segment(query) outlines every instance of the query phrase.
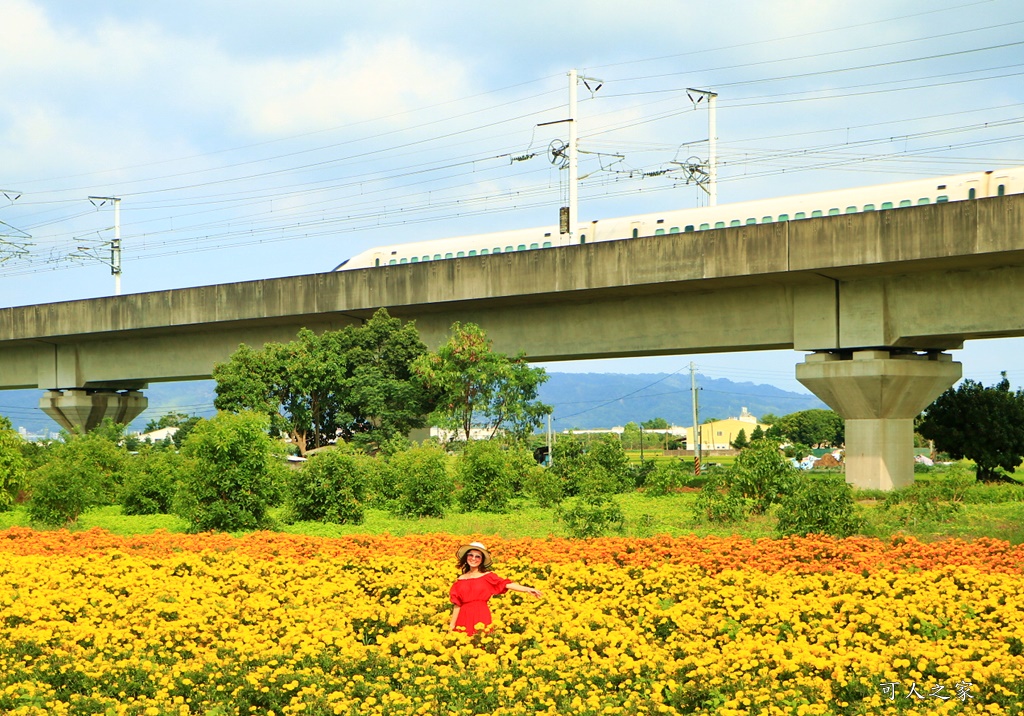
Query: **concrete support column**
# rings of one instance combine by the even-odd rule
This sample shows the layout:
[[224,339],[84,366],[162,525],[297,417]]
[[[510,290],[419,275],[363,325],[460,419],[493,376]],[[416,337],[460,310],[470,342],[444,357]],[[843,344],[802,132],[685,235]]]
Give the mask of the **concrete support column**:
[[148,405],[148,400],[139,390],[127,390],[123,391],[107,390],[68,389],[70,390],[48,390],[40,401],[40,408],[66,430],[89,431],[101,424],[104,418],[110,417],[116,423],[127,424],[145,410]]
[[796,377],[800,382],[845,419],[846,462],[846,480],[857,487],[889,490],[913,484],[913,423],[916,416],[944,391],[961,377],[961,364],[953,361],[949,354],[938,352],[902,354],[886,350],[861,350],[839,353],[814,353],[796,367]]

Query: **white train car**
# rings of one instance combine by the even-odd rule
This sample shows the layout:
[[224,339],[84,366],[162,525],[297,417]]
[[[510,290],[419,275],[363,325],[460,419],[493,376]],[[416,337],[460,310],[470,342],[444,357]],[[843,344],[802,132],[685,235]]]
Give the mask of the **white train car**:
[[[872,211],[893,210],[914,206],[1024,193],[1024,166],[1011,169],[979,172],[827,192],[791,196],[762,200],[598,220],[578,225],[574,243],[585,243],[682,233]],[[547,249],[568,244],[567,235],[559,235],[557,226],[542,227],[376,247],[359,254],[340,264],[335,270],[346,270]]]

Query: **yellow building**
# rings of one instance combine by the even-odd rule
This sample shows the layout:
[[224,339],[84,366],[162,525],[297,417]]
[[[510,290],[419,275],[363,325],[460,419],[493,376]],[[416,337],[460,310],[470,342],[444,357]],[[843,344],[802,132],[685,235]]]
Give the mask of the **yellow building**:
[[[755,416],[751,415],[744,406],[739,417],[720,420],[699,425],[701,450],[727,450],[732,448],[732,444],[742,429],[748,441],[758,425],[764,432],[771,426],[758,422]],[[693,436],[693,430],[692,426],[686,429],[687,449],[692,450],[696,443]]]

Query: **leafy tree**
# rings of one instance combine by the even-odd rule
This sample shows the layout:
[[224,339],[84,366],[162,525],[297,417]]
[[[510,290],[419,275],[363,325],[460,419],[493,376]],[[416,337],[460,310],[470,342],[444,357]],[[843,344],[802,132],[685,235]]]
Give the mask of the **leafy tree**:
[[967,458],[976,462],[978,480],[996,480],[998,467],[1012,474],[1024,456],[1024,392],[1012,390],[1004,372],[1000,381],[991,387],[985,387],[979,382],[964,380],[958,387],[948,389],[929,406],[919,420],[917,428],[921,435],[933,441],[937,450],[948,453],[953,459]]
[[10,509],[19,492],[24,486],[29,467],[29,463],[24,452],[25,442],[19,434],[15,432],[9,420],[5,416],[0,416],[0,512]]
[[751,510],[756,514],[763,514],[771,505],[780,501],[784,495],[791,492],[797,472],[783,455],[774,441],[766,439],[751,444],[737,456],[731,471],[729,490],[744,498],[752,499]]
[[810,409],[789,414],[780,418],[776,418],[767,432],[767,436],[777,440],[813,446],[829,446],[838,447],[844,444],[844,420],[832,410],[820,409]]
[[284,466],[280,458],[281,448],[268,433],[269,421],[267,417],[253,412],[222,413],[209,420],[203,420],[194,428],[183,446],[183,454],[190,459],[183,471],[175,509],[188,521],[191,532],[255,530],[271,526],[268,510],[280,497]]
[[639,449],[641,441],[641,432],[640,427],[636,422],[630,421],[623,427],[623,431],[621,437],[621,441],[624,447],[628,449]]
[[171,427],[179,427],[192,417],[184,413],[176,412],[172,411],[161,416],[157,419],[152,419],[148,421],[143,431],[147,433]]
[[732,443],[732,447],[738,450],[742,450],[743,448],[747,447],[749,443],[745,430],[741,428],[739,432],[736,437]]
[[671,427],[669,423],[665,418],[657,417],[650,420],[642,422],[641,425],[644,429],[654,429],[663,430]]
[[780,418],[772,413],[765,413],[760,417],[759,422],[770,426],[774,425]]
[[765,436],[764,430],[762,429],[760,425],[756,425],[750,436],[750,442],[763,439]]
[[585,456],[584,463],[588,473],[599,473],[595,468],[600,468],[604,473],[600,480],[587,482],[595,482],[594,488],[586,491],[609,492],[624,492],[634,487],[633,479],[628,458],[619,440],[613,435],[604,435],[601,440],[590,447]]
[[423,417],[430,409],[426,394],[413,378],[411,365],[426,349],[413,325],[392,317],[382,308],[365,324],[318,335],[304,328],[295,341],[283,344],[269,342],[259,351],[243,344],[226,363],[216,365],[212,375],[217,381],[215,407],[232,412],[251,410],[269,416],[272,434],[287,434],[303,456],[308,449],[332,443],[339,434],[346,441],[384,440],[424,425]]
[[525,439],[542,423],[543,417],[551,412],[551,407],[537,401],[539,386],[548,379],[544,369],[530,367],[522,354],[512,358],[494,351],[483,330],[475,324],[457,322],[452,325],[450,339],[436,351],[421,356],[414,362],[414,370],[430,394],[436,407],[430,418],[431,424],[462,436],[469,441],[472,427],[481,426],[489,430],[492,438],[500,429],[515,439]]

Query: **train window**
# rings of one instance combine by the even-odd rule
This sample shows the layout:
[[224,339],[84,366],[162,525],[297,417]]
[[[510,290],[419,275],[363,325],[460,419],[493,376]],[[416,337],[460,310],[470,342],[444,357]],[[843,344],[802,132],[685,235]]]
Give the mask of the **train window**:
[[734,219],[730,221],[730,227],[737,227],[741,225],[741,221],[737,219]]
[[778,221],[781,222],[785,222],[789,221],[789,215],[787,214],[780,214],[778,217]]
[[526,250],[526,246],[525,244],[521,244],[516,247],[517,252],[518,251],[522,251]]
[[[542,248],[551,248],[552,246],[552,242],[548,241],[542,243]],[[582,235],[582,241],[585,241],[585,235]]]
[[638,228],[633,228],[632,233],[632,238],[638,238],[639,234],[639,232]]
[[700,230],[706,230],[710,229],[710,224],[706,223],[702,223],[701,225],[700,223]]
[[912,206],[912,201],[908,199],[904,199],[899,202],[899,206],[900,208],[904,208]]
[[806,218],[806,216],[805,212],[798,212],[794,214],[794,220],[801,220]]
[[997,196],[1001,196],[999,197],[1005,196],[1005,185],[1003,184],[999,184],[997,190]]
[[468,256],[472,257],[477,255],[477,251],[475,250],[471,250],[468,252]]
[[400,259],[399,263],[402,264],[406,264],[408,263],[408,259],[403,257],[403,258]]
[[690,233],[695,231],[695,229],[694,225],[688,225],[684,227],[684,232],[686,233]]
[[380,263],[380,259],[376,257],[375,262],[375,267],[379,267],[381,265]]
[[947,195],[939,195],[936,199],[936,203],[946,203],[950,200],[949,199]]
[[388,265],[396,265],[396,263],[397,263],[395,259],[390,259],[388,263]]
[[444,256],[445,259],[450,259],[454,258],[453,253],[451,252],[446,252]]
[[973,187],[969,189],[969,193],[968,197],[971,201],[972,200],[976,198],[976,188]]
[[722,228],[725,228],[726,225],[724,221],[717,221],[714,225],[716,229]]
[[883,202],[880,209],[885,210],[891,209],[894,207],[893,202]]
[[845,213],[850,214],[857,213],[859,209],[855,206],[848,206]]
[[456,257],[460,258],[465,257],[465,252],[463,251],[458,251],[456,255]]
[[679,227],[672,227],[668,230],[670,234],[678,234],[679,232]]
[[926,197],[918,198],[917,205],[926,205],[930,204],[930,198]]
[[747,218],[745,224],[748,225],[755,225],[758,223],[757,222],[756,218]]
[[657,236],[661,236],[665,234],[665,229],[663,228],[660,228],[656,229],[655,234]]
[[875,211],[875,205],[870,203],[864,205],[863,210],[864,212],[868,212]]
[[822,210],[813,210],[811,213],[811,217],[814,218],[818,218],[823,216],[823,214]]
[[441,260],[442,258],[441,254],[434,254],[433,259],[434,260]]
[[774,220],[772,216],[763,216],[761,222],[762,224],[771,223],[773,223]]
[[830,208],[828,212],[829,217],[830,216],[837,216],[840,214],[840,210],[837,208]]

